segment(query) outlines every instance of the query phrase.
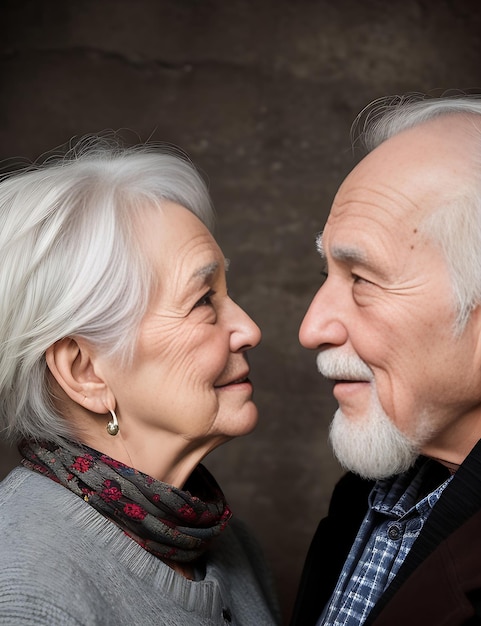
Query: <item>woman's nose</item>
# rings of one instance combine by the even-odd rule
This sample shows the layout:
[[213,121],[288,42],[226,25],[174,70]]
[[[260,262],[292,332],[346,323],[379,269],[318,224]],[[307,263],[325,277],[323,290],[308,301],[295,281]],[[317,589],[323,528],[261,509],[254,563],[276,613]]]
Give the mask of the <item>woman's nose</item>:
[[235,321],[233,325],[234,330],[231,334],[231,348],[232,352],[242,352],[251,349],[260,343],[261,337],[261,330],[257,325],[250,317],[238,304],[231,300],[233,310],[231,314],[235,316]]

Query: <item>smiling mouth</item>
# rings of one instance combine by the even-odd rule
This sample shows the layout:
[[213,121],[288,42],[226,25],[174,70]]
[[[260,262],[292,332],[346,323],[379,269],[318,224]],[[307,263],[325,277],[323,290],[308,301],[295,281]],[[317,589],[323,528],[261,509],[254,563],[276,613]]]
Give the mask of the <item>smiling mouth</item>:
[[357,379],[347,378],[345,379],[331,379],[331,381],[334,386],[344,384],[369,384],[371,381],[364,379]]
[[214,385],[215,388],[221,388],[233,385],[241,384],[246,382],[250,382],[250,381],[247,375],[240,378],[224,383],[225,384]]

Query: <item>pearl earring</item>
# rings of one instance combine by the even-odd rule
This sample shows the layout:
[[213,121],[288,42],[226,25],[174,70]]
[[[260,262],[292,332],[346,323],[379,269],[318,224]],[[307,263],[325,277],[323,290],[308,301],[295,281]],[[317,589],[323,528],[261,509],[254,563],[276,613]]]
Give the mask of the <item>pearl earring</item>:
[[119,426],[117,417],[114,410],[110,409],[109,410],[110,414],[111,412],[112,419],[113,420],[109,421],[106,428],[108,433],[112,436],[114,436],[118,434],[119,430]]

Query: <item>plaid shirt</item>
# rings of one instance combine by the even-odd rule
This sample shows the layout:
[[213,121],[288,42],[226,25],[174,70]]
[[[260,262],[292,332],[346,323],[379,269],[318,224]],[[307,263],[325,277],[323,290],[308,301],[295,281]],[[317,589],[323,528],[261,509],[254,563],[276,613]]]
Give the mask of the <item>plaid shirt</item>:
[[369,497],[369,509],[360,528],[330,600],[318,622],[318,626],[359,626],[364,623],[369,613],[399,570],[434,505],[449,482],[452,476],[417,503],[429,461],[397,477],[377,482]]

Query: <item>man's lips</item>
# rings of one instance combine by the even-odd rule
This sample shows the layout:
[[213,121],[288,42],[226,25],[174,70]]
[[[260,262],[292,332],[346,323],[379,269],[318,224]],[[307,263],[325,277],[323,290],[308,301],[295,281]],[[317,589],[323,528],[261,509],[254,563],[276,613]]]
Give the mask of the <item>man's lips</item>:
[[370,385],[370,381],[363,379],[332,379],[333,387],[333,394],[335,398],[339,401],[351,397],[358,392],[362,392],[364,390]]
[[334,385],[335,384],[342,384],[347,383],[345,384],[354,383],[367,383],[371,382],[371,381],[363,379],[345,378],[341,378],[343,379],[331,379]]

